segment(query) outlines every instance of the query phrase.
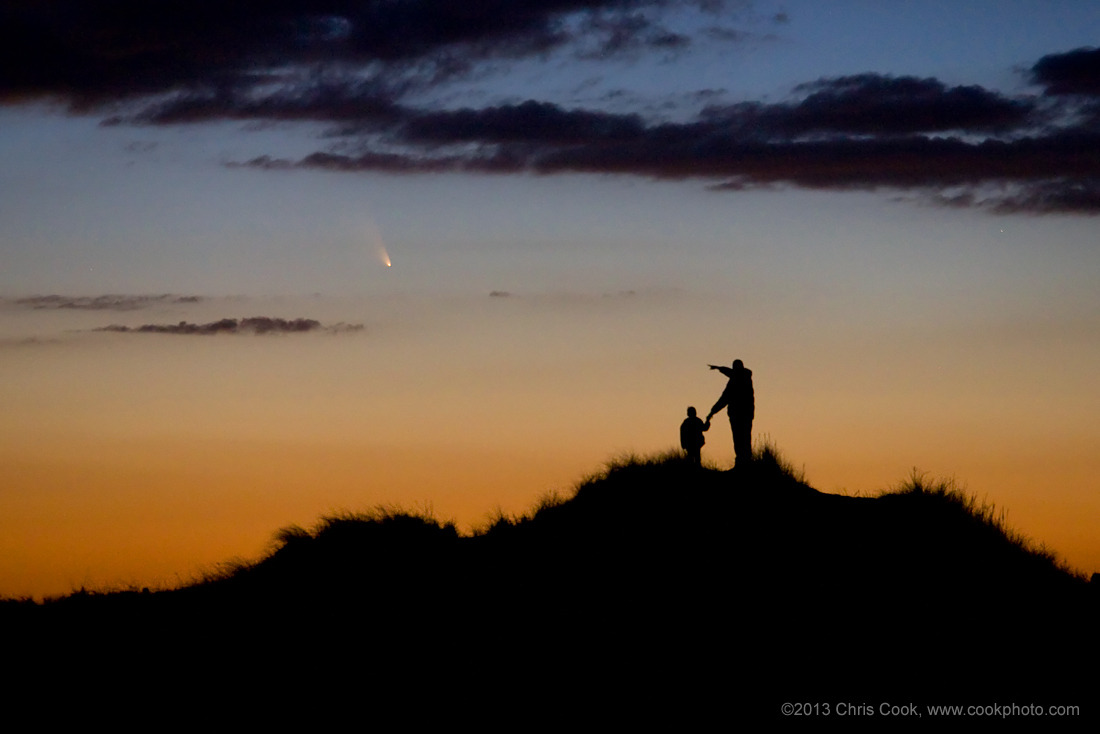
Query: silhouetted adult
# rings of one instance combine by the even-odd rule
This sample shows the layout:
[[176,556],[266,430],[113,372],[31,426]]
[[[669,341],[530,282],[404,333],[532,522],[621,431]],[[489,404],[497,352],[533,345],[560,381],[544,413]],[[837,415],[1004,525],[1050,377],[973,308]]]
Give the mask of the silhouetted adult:
[[701,449],[705,442],[704,432],[710,429],[709,420],[705,423],[697,417],[697,410],[693,407],[687,407],[687,417],[680,426],[680,440],[682,449],[686,452],[688,458],[694,465],[701,465]]
[[745,368],[740,359],[734,360],[730,368],[714,365],[707,365],[713,370],[717,370],[729,378],[727,385],[719,399],[712,408],[707,417],[708,423],[713,415],[725,408],[730,422],[736,458],[735,466],[751,460],[752,456],[751,443],[751,431],[754,414],[754,395],[751,370]]

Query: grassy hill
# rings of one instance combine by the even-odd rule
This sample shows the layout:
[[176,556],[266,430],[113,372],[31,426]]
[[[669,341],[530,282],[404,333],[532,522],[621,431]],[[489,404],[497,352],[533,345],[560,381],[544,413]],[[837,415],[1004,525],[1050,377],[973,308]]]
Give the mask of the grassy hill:
[[907,698],[937,702],[1016,694],[1068,702],[1092,687],[1075,670],[1097,659],[1093,630],[1100,605],[1096,588],[1008,529],[994,511],[951,487],[914,477],[902,487],[874,498],[822,494],[807,485],[767,448],[751,464],[734,471],[695,467],[675,455],[618,461],[584,482],[568,497],[548,497],[525,517],[500,517],[472,538],[431,517],[392,512],[330,516],[309,531],[294,527],[278,532],[275,549],[259,562],[228,567],[223,573],[182,589],[159,592],[77,593],[42,604],[10,602],[0,606],[5,629],[20,629],[26,659],[144,660],[159,670],[207,669],[214,677],[240,671],[338,679],[378,691],[404,680],[425,690],[523,696],[564,685],[583,695],[627,696],[635,707],[658,695],[718,709],[747,699],[768,706],[791,700]]

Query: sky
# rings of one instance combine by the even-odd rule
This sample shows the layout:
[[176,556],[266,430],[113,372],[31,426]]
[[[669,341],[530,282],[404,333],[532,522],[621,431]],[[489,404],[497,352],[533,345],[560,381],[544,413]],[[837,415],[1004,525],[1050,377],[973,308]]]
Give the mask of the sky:
[[[742,359],[754,373],[757,447],[768,440],[821,491],[874,495],[918,471],[946,479],[1005,512],[1008,523],[1087,575],[1100,570],[1100,290],[1100,49],[1100,7],[1082,2],[737,2],[730,0],[397,0],[256,2],[1,2],[0,25],[0,595],[41,597],[78,588],[173,587],[236,558],[259,558],[278,528],[381,505],[434,512],[469,533],[498,513],[522,513],[548,492],[565,492],[614,456],[674,449],[687,405],[705,415],[725,384],[707,365]],[[707,435],[704,459],[724,468],[734,460],[728,425],[720,415]]]

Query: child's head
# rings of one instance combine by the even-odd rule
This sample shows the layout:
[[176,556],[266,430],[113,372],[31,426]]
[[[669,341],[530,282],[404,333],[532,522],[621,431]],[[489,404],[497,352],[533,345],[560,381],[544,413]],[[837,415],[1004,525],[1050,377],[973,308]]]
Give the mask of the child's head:
[[693,407],[688,407],[687,409],[687,413],[688,417],[696,417],[697,413],[695,408]]

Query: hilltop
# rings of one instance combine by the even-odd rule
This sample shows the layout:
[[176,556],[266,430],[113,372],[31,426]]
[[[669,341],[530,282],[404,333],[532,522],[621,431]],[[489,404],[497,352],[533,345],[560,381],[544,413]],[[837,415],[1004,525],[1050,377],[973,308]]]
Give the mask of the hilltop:
[[328,517],[311,530],[293,527],[279,531],[273,551],[257,563],[240,563],[189,587],[161,592],[76,593],[40,604],[10,602],[0,607],[9,628],[25,629],[37,643],[26,655],[141,659],[174,670],[199,665],[221,675],[227,662],[256,672],[272,665],[287,674],[306,661],[311,676],[352,675],[359,685],[384,686],[403,679],[421,686],[517,692],[566,683],[577,690],[661,691],[706,699],[712,705],[748,695],[786,701],[808,695],[924,697],[1020,692],[1036,697],[1086,690],[1069,665],[1095,659],[1096,589],[1014,532],[989,508],[948,485],[917,478],[876,498],[822,494],[808,485],[768,448],[746,467],[728,471],[696,467],[674,455],[617,461],[579,485],[571,496],[549,496],[524,517],[501,517],[471,537],[429,516],[390,511]]

